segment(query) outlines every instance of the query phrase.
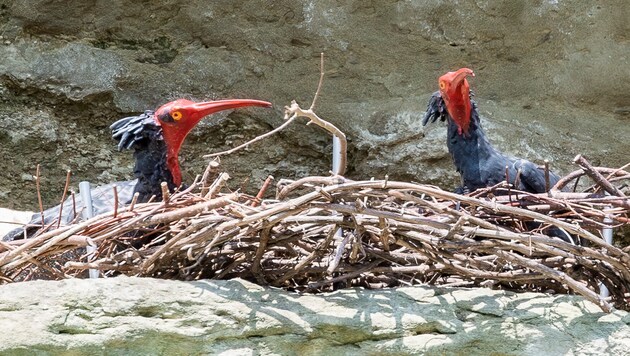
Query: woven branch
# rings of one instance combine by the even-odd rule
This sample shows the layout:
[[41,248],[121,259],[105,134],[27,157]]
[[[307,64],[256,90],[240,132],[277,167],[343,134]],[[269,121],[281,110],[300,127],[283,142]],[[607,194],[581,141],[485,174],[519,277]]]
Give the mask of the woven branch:
[[[340,171],[326,177],[306,177],[295,181],[279,179],[275,200],[262,200],[271,178],[253,194],[225,193],[229,175],[219,171],[219,161],[211,161],[203,175],[186,190],[168,196],[161,202],[135,204],[137,196],[124,212],[115,211],[69,226],[50,225],[34,238],[0,243],[0,284],[37,279],[87,278],[87,269],[96,269],[104,276],[127,275],[190,280],[202,278],[240,278],[297,291],[320,292],[351,286],[382,288],[424,283],[447,286],[487,286],[518,291],[537,291],[580,294],[609,313],[613,307],[630,310],[630,246],[614,246],[603,240],[598,233],[602,227],[626,227],[630,225],[630,200],[622,190],[630,178],[625,166],[617,169],[594,167],[582,156],[575,157],[580,169],[562,178],[549,194],[532,194],[515,190],[504,183],[462,196],[427,185],[385,180],[352,181],[343,177],[347,159],[345,134],[335,126],[319,117],[313,110],[321,89],[324,71],[322,54],[319,85],[311,106],[306,111],[294,102],[285,109],[285,124],[236,148],[210,156],[229,154],[282,130],[298,117],[304,117],[340,139]],[[582,176],[589,176],[595,182],[582,193],[559,192],[573,181],[575,187]],[[584,244],[576,245],[547,235],[552,229],[565,231]],[[610,291],[610,297],[603,299],[598,295],[602,284]],[[86,253],[87,245],[96,247],[93,256]],[[39,165],[36,180],[39,197]]]
[[[581,294],[608,312],[614,307],[627,309],[630,292],[630,257],[628,250],[607,244],[597,233],[601,226],[626,226],[628,222],[628,198],[576,193],[531,194],[510,190],[511,198],[500,195],[506,191],[501,185],[472,196],[459,195],[426,185],[384,180],[352,181],[336,175],[332,177],[309,177],[294,181],[281,180],[278,184],[278,200],[262,200],[251,194],[214,192],[211,199],[205,182],[196,183],[186,191],[171,195],[168,201],[136,205],[132,211],[104,214],[81,223],[48,231],[32,239],[0,243],[0,284],[38,278],[57,279],[87,276],[87,269],[98,269],[105,277],[121,274],[190,280],[201,278],[241,278],[298,291],[320,292],[350,286],[380,288],[422,283],[492,287],[523,291],[549,291]],[[544,227],[562,228],[585,241],[582,247],[544,234]],[[223,187],[228,176],[215,170],[216,181],[210,186]],[[600,282],[612,292],[608,300],[598,297]],[[88,243],[97,246],[95,255],[90,261],[84,249]],[[527,221],[540,222],[538,230],[527,231]],[[604,222],[605,217],[612,218],[612,224]]]

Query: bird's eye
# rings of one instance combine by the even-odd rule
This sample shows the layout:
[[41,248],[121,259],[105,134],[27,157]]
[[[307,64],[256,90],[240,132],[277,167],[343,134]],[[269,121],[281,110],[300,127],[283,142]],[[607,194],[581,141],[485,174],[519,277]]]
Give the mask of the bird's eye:
[[446,86],[445,82],[444,81],[440,81],[439,84],[440,89],[444,90]]
[[175,121],[179,121],[182,117],[182,113],[178,111],[176,111],[171,113],[171,116]]

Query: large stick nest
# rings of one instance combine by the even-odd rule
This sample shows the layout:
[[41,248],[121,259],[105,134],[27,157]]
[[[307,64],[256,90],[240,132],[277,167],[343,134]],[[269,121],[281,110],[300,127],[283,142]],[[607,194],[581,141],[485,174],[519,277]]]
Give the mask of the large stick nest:
[[[597,233],[602,227],[628,224],[628,198],[585,193],[562,193],[534,195],[497,186],[468,196],[448,192],[432,186],[384,180],[350,181],[340,176],[304,178],[298,181],[280,181],[276,200],[263,200],[236,192],[222,192],[227,175],[223,172],[210,187],[196,181],[188,190],[171,195],[164,201],[137,205],[131,210],[108,213],[77,224],[46,231],[31,239],[3,243],[0,247],[0,280],[4,283],[38,278],[57,279],[87,276],[87,269],[98,269],[104,278],[120,274],[183,279],[240,277],[259,283],[299,291],[317,292],[352,286],[379,288],[424,283],[458,286],[490,286],[514,290],[581,294],[608,312],[612,306],[627,309],[630,292],[630,250],[609,245]],[[561,228],[584,242],[582,247],[545,234],[551,228]],[[610,298],[599,298],[600,282],[610,290]],[[615,171],[614,177],[628,179],[630,174],[622,170]],[[97,249],[91,254],[85,253],[88,245]]]
[[[604,228],[627,229],[629,225],[630,201],[622,190],[630,179],[626,166],[616,169],[592,167],[581,155],[574,160],[581,168],[563,178],[549,194],[537,195],[516,191],[504,184],[467,195],[454,194],[429,185],[383,180],[351,181],[342,177],[347,159],[345,134],[329,122],[321,119],[313,110],[324,77],[323,54],[319,85],[310,108],[303,111],[296,102],[285,108],[285,124],[232,150],[210,155],[219,156],[246,147],[279,131],[301,116],[338,138],[339,165],[332,177],[309,177],[295,181],[279,181],[276,199],[262,200],[270,179],[255,196],[226,190],[225,183],[229,176],[211,162],[201,178],[184,191],[170,195],[165,188],[163,201],[129,206],[123,211],[115,211],[75,224],[51,229],[55,224],[45,227],[34,238],[0,243],[0,284],[39,278],[58,279],[88,276],[88,269],[108,278],[120,274],[189,280],[203,278],[243,278],[263,284],[304,292],[328,291],[350,286],[378,288],[425,283],[452,286],[485,286],[514,290],[581,294],[608,312],[614,307],[630,310],[630,247],[611,245],[600,234]],[[574,186],[584,174],[595,182],[581,193],[563,193],[560,188]],[[568,233],[577,245],[551,236]],[[599,297],[603,285],[610,291],[610,297]],[[212,185],[206,184],[211,173],[217,177]]]

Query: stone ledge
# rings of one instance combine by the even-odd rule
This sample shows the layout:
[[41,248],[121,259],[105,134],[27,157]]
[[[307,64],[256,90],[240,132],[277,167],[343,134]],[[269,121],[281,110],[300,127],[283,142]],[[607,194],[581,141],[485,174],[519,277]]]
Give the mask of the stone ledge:
[[31,353],[148,354],[301,355],[331,354],[344,355],[396,355],[457,353],[526,355],[531,354],[628,354],[630,349],[630,315],[624,310],[605,315],[594,305],[579,297],[498,291],[486,289],[454,289],[415,287],[380,290],[349,289],[322,295],[301,295],[259,286],[242,280],[186,282],[143,278],[118,277],[110,279],[86,280],[38,281],[0,286],[0,318],[2,325],[0,336],[0,353],[12,355]]

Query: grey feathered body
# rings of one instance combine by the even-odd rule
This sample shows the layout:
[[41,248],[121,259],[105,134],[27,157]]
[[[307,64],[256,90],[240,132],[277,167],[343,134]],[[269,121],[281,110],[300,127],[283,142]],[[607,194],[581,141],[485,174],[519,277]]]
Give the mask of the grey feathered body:
[[[462,179],[462,186],[457,190],[466,191],[473,191],[477,189],[492,186],[506,180],[506,168],[509,182],[520,190],[535,193],[542,193],[547,190],[544,169],[525,159],[517,158],[506,155],[495,149],[489,141],[481,125],[476,103],[471,99],[471,114],[469,132],[459,134],[457,125],[447,111],[444,101],[439,92],[432,94],[422,125],[439,120],[446,121],[448,125],[447,134],[447,144],[448,150],[452,157],[454,164]],[[554,185],[560,178],[550,171],[550,186]]]

